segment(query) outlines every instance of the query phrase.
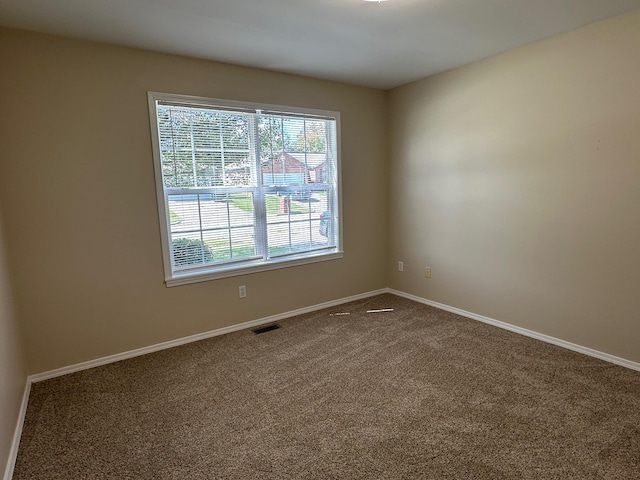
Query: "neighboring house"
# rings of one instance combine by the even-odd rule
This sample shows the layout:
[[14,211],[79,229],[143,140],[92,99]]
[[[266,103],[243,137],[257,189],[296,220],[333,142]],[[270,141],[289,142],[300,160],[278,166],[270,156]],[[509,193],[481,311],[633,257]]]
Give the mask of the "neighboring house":
[[281,153],[275,158],[262,165],[263,185],[293,185],[309,183],[322,183],[325,179],[326,153]]

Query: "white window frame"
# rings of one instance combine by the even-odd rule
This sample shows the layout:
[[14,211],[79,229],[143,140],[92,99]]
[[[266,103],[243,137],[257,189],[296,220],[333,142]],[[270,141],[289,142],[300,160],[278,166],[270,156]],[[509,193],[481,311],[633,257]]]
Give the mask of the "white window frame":
[[[156,192],[162,248],[165,279],[167,287],[177,286],[229,277],[343,258],[342,199],[340,141],[340,113],[335,111],[313,109],[267,104],[154,92],[148,92],[148,97]],[[210,265],[187,271],[174,270],[172,266],[170,240],[171,227],[168,212],[167,194],[164,185],[162,174],[162,165],[156,107],[158,102],[174,102],[196,107],[201,106],[248,110],[258,110],[273,113],[298,115],[331,119],[335,121],[336,162],[335,162],[337,182],[336,187],[334,212],[337,212],[337,218],[333,218],[331,227],[337,232],[336,239],[337,243],[335,247],[281,257],[252,259],[215,265]],[[256,221],[264,221],[264,215],[258,212]],[[254,190],[259,191],[265,187],[260,183]],[[184,193],[193,193],[193,189],[185,189]],[[206,188],[197,188],[202,193],[206,193]],[[266,222],[258,227],[266,228]],[[229,187],[230,192],[235,187]]]

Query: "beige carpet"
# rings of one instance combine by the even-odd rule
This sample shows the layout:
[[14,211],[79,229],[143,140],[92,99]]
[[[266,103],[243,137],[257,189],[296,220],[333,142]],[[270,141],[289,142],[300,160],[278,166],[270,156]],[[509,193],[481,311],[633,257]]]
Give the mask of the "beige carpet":
[[[384,295],[280,322],[281,329],[258,335],[243,331],[34,384],[14,476],[15,480],[52,479],[593,479],[640,479],[640,373],[610,364],[391,295]],[[393,312],[365,313],[373,308],[394,308]]]

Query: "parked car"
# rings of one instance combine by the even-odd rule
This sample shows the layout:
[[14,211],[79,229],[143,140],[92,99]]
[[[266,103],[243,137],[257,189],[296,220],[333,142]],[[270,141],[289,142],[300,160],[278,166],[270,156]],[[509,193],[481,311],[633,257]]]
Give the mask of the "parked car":
[[311,193],[310,191],[296,186],[290,186],[281,191],[280,195],[289,195],[292,200],[301,201],[308,201],[310,197]]
[[329,212],[328,211],[324,211],[320,216],[320,225],[319,232],[322,236],[327,237],[328,237],[330,227],[331,223],[331,216]]
[[308,201],[311,196],[310,190],[304,189],[299,186],[295,185],[272,185],[265,188],[266,193],[274,193],[280,196],[290,196],[292,200],[301,201]]

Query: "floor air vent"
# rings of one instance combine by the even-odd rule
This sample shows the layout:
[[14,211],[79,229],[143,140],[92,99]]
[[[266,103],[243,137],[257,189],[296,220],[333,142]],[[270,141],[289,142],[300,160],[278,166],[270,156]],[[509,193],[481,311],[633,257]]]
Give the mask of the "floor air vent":
[[274,330],[278,329],[281,327],[279,325],[275,324],[268,326],[254,329],[251,331],[255,334],[260,334]]

